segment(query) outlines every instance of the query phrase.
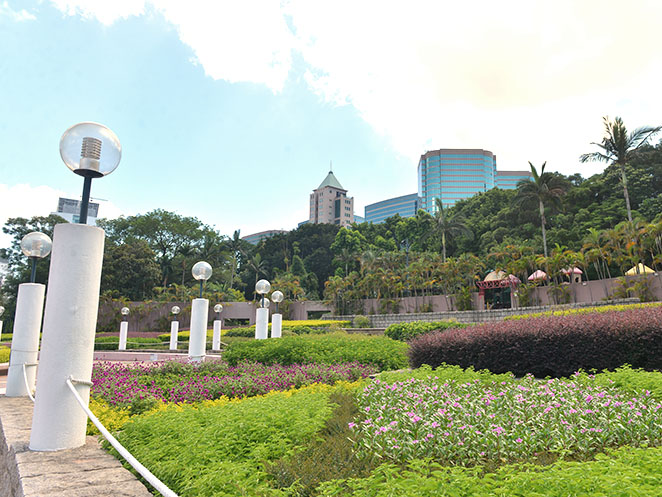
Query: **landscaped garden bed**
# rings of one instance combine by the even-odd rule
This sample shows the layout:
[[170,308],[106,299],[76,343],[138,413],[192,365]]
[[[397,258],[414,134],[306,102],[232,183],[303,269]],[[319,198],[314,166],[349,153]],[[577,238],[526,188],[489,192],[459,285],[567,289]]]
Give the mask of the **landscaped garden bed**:
[[[586,361],[570,374],[538,379],[526,371],[517,377],[506,371],[525,362],[499,364],[500,374],[455,366],[405,368],[408,349],[412,360],[426,339],[452,338],[467,355],[473,350],[472,339],[486,348],[490,337],[481,333],[491,325],[432,332],[407,343],[384,337],[354,336],[338,333],[292,336],[281,339],[232,343],[225,352],[228,363],[193,365],[176,363],[136,367],[96,366],[91,406],[118,434],[120,441],[144,464],[181,496],[413,496],[511,496],[625,495],[658,496],[662,483],[662,373],[626,367],[595,374],[575,371],[590,364],[599,345],[609,351],[627,335],[635,343],[655,351],[660,342],[652,324],[655,319],[621,312],[612,320],[607,313],[510,321],[492,333],[494,357],[504,360],[513,357],[498,348],[538,332],[538,367],[568,370],[581,355],[577,352],[545,356],[540,351],[558,349],[569,342],[564,329],[572,325],[587,349]],[[603,333],[593,349],[586,346],[592,328]],[[567,320],[586,319],[585,327]],[[377,370],[383,371],[373,379],[366,377]],[[620,356],[610,354],[610,360],[617,362]],[[643,308],[642,313],[662,312]],[[625,350],[632,357],[635,347]]]

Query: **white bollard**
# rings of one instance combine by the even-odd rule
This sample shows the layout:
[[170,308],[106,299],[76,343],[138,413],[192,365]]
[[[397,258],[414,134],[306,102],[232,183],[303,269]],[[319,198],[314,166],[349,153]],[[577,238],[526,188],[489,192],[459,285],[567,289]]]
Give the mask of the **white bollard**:
[[170,341],[169,348],[171,350],[177,350],[178,342],[178,337],[179,321],[174,319],[171,323]]
[[206,336],[208,317],[209,302],[207,299],[197,298],[192,301],[189,347],[188,355],[190,360],[197,361],[203,361],[205,356],[206,342]]
[[[93,363],[94,342],[98,308],[104,244],[104,231],[96,227],[80,224],[60,224],[55,226],[45,310],[40,360],[37,376],[36,395],[29,446],[30,450],[51,451],[78,447],[85,444],[87,417],[66,385],[66,381],[70,376],[79,381],[90,383]],[[89,402],[89,385],[77,383],[76,387],[85,402]]]
[[44,301],[45,285],[36,283],[24,283],[18,286],[18,292],[9,366],[7,378],[6,397],[18,397],[31,395],[34,388],[37,368],[33,366],[26,366],[26,374],[29,391],[26,387],[23,370],[23,364],[33,364],[37,362],[39,342],[39,334],[41,329]]
[[118,350],[126,350],[128,331],[128,322],[123,320],[120,324],[119,345]]
[[212,350],[216,351],[220,351],[221,345],[221,334],[222,324],[221,320],[214,320],[213,325],[213,331]]
[[2,333],[3,323],[4,322],[0,320],[0,334]]
[[278,313],[272,314],[272,319],[271,338],[280,338],[282,334],[282,314]]
[[267,308],[258,308],[256,312],[256,318],[255,339],[268,339],[268,324],[269,312]]

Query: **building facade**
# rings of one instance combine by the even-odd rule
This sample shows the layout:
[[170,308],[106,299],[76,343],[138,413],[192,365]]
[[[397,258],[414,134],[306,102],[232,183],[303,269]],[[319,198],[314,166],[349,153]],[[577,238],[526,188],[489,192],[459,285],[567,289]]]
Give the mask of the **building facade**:
[[370,222],[376,224],[383,222],[386,219],[397,214],[404,218],[415,216],[420,206],[420,199],[417,193],[406,195],[384,200],[365,206],[365,222]]
[[496,157],[492,152],[481,149],[441,149],[427,152],[421,156],[418,166],[418,193],[421,198],[421,208],[432,214],[436,211],[435,198],[441,198],[444,207],[454,205],[457,201],[491,189],[496,186]]
[[497,171],[496,182],[497,188],[502,189],[516,189],[519,181],[524,179],[528,180],[532,180],[532,174],[528,171]]
[[263,240],[271,237],[277,234],[282,233],[287,233],[287,230],[268,230],[252,234],[241,237],[241,239],[253,245],[257,245]]
[[344,189],[335,176],[330,170],[323,182],[310,195],[310,199],[309,203],[310,209],[309,222],[315,224],[323,223],[344,226],[350,226],[354,221],[353,198],[347,196],[347,190]]
[[[78,223],[80,219],[80,215],[81,201],[79,200],[60,197],[58,201],[57,211],[51,213],[62,217],[70,223]],[[88,212],[87,225],[96,225],[96,220],[98,216],[99,207],[99,203],[90,202],[88,206]]]

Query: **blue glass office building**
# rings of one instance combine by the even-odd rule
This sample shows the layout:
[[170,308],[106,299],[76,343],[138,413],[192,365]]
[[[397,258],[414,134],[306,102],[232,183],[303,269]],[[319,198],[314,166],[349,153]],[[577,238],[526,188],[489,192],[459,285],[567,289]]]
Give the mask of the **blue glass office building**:
[[527,171],[498,171],[496,178],[496,186],[501,189],[516,189],[519,181],[523,179],[531,180],[532,178],[531,173]]
[[415,216],[417,211],[420,207],[418,194],[414,194],[406,195],[385,200],[365,206],[365,222],[370,222],[375,224],[383,222],[387,218],[398,214],[403,218]]
[[421,208],[432,214],[436,211],[434,198],[441,198],[444,206],[452,206],[456,201],[470,197],[477,193],[484,192],[495,187],[497,174],[496,167],[496,156],[490,151],[479,149],[439,149],[441,150],[430,151],[421,156],[418,166],[418,194],[421,198]]

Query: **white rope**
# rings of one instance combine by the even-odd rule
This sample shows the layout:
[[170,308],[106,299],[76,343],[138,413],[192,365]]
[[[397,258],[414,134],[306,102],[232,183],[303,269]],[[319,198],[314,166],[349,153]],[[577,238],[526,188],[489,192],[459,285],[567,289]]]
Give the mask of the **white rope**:
[[89,385],[90,382],[74,379],[70,376],[66,381],[67,385],[74,395],[79,404],[92,422],[118,453],[156,490],[165,497],[178,497],[176,493],[171,490],[146,468],[120,444],[118,440],[109,432],[87,406],[76,390],[74,383]]
[[27,393],[30,399],[34,404],[35,400],[35,399],[31,391],[27,377],[27,373],[26,366],[34,366],[38,365],[35,363],[31,363],[29,364],[23,363],[22,366],[23,373],[23,377]]

